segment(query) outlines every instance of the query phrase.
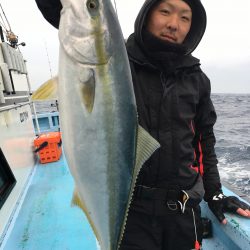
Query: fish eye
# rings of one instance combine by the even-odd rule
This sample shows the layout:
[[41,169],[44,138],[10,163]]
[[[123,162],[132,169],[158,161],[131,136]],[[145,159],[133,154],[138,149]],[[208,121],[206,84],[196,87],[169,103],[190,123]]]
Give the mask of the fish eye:
[[91,11],[96,11],[98,9],[99,5],[98,1],[94,0],[88,0],[87,2],[87,6],[90,12]]

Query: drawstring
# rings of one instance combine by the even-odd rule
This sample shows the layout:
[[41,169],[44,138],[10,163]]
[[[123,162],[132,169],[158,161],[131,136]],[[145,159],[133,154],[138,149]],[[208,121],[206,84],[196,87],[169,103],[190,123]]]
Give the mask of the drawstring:
[[182,190],[183,194],[183,198],[182,201],[177,200],[179,201],[178,202],[180,206],[182,213],[184,213],[186,208],[186,204],[189,199],[189,197],[188,193],[184,190]]
[[200,245],[197,238],[197,231],[195,219],[195,216],[193,208],[192,207],[193,219],[194,223],[195,235],[195,248],[194,249],[196,250],[200,250]]

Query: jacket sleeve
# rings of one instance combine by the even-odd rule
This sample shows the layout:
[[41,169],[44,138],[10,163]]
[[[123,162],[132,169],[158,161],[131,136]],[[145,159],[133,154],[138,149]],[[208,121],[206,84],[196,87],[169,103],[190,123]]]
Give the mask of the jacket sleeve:
[[200,168],[203,179],[205,194],[204,198],[206,201],[212,197],[216,191],[221,191],[221,183],[217,165],[217,157],[215,151],[215,145],[216,141],[213,129],[215,123],[217,118],[215,110],[210,96],[211,92],[211,88],[209,80],[204,73],[201,74],[200,89],[200,95],[199,102],[197,106],[197,112],[195,120],[195,125],[196,129],[194,143],[195,150],[199,155],[198,160],[198,164]]
[[60,0],[36,0],[37,5],[42,14],[47,21],[56,28],[58,29],[60,20],[60,12],[62,8],[62,4],[61,4]]

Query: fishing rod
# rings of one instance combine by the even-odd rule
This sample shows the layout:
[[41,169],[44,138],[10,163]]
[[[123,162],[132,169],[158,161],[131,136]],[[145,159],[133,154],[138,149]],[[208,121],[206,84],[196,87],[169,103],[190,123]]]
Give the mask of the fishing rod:
[[48,52],[47,45],[46,41],[44,41],[46,52],[49,66],[50,74],[51,80],[53,76],[52,73],[51,64]]
[[[6,24],[1,12],[0,13],[0,20],[1,18],[0,23],[0,31],[1,41],[3,42],[5,41],[4,37],[4,33],[6,36],[7,31]],[[3,13],[3,9],[1,4],[0,5]]]
[[[19,44],[18,43],[18,36],[14,34],[14,33],[11,28],[11,26],[5,13],[1,3],[0,4],[0,10],[1,8],[0,17],[1,19],[0,24],[1,28],[0,30],[1,34],[1,38],[2,42],[4,42],[4,38],[3,34],[4,32],[7,40],[10,44],[10,46],[16,49],[20,45],[25,46],[25,43],[23,42]],[[7,26],[6,24],[7,22]]]
[[6,20],[3,18],[2,13],[4,14],[4,13],[1,3],[0,4],[0,8],[1,6],[2,14],[0,11],[0,16],[1,20],[0,25],[3,26],[1,27],[5,29],[5,31],[9,29],[6,28],[6,22],[5,24]]
[[[9,22],[2,7],[1,3],[0,2],[0,7],[5,18],[5,20],[7,23],[10,31],[11,31],[11,27]],[[3,19],[2,18],[2,20],[3,20]],[[6,30],[7,30],[7,29],[6,28]]]
[[4,20],[0,12],[0,17],[1,19],[0,24],[6,31],[7,29],[5,25]]
[[[1,23],[1,24],[4,29],[6,37],[12,47],[16,48],[18,43],[18,36],[14,34],[14,33],[11,28],[10,24],[5,13],[1,3],[0,2],[0,6],[3,16],[4,14],[4,19],[0,12],[0,16],[1,18],[3,23]],[[8,28],[7,30],[6,25],[5,21],[6,22],[7,22]]]

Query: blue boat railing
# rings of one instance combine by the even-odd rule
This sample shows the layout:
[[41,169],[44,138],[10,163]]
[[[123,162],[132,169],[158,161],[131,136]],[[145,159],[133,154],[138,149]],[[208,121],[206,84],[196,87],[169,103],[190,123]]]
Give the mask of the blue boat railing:
[[[250,219],[244,218],[238,215],[233,214],[229,213],[225,213],[227,221],[227,225],[222,225],[216,218],[208,207],[206,202],[203,201],[201,204],[202,216],[210,219],[212,223],[212,238],[203,240],[203,249],[213,250],[216,249],[241,250],[246,250],[250,249]],[[223,193],[228,196],[232,195],[237,196],[240,200],[242,198],[237,195],[224,186],[223,187]],[[248,202],[245,199],[244,202]]]
[[[33,124],[36,135],[38,135],[40,131],[42,133],[49,132],[60,131],[59,116],[59,112],[48,112],[46,113],[37,113],[35,118],[35,115],[33,115]],[[36,118],[37,116],[37,118],[39,129],[37,127]]]

